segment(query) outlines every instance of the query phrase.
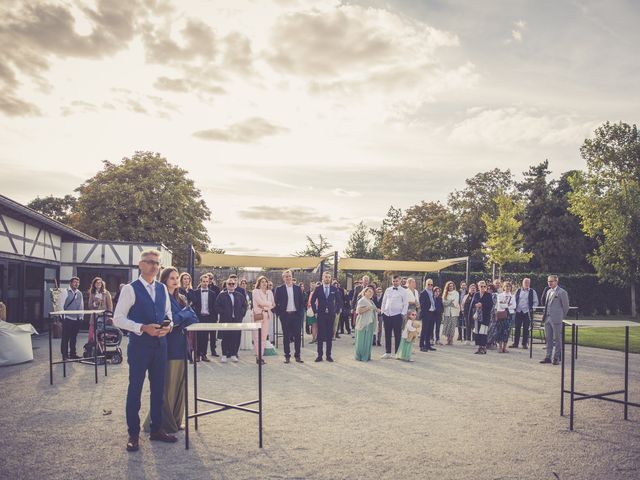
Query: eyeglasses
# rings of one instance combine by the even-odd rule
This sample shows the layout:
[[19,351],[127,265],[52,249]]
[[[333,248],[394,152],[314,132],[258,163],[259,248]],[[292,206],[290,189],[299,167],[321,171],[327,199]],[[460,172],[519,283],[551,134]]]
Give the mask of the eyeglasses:
[[161,262],[154,260],[143,260],[143,262],[148,264],[151,265],[159,266],[161,263]]
[[227,283],[227,286],[234,286],[237,284],[233,283]]

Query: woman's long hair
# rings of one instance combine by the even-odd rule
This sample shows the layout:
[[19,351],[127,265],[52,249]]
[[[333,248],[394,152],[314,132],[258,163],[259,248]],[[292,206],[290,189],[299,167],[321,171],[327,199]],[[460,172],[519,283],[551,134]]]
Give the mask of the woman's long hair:
[[[174,272],[178,273],[178,270],[174,267],[170,266],[165,268],[164,268],[160,276],[160,282],[167,285],[168,278],[171,273]],[[179,293],[179,287],[174,290],[172,295],[178,302],[182,306],[187,306],[187,302],[185,297]]]
[[100,277],[99,276],[97,277],[93,277],[95,278],[91,281],[91,285],[88,294],[93,294],[98,293],[98,292],[95,287],[95,284],[99,279],[102,283],[102,287],[100,291],[99,290],[100,293],[104,293],[106,288],[104,280]]

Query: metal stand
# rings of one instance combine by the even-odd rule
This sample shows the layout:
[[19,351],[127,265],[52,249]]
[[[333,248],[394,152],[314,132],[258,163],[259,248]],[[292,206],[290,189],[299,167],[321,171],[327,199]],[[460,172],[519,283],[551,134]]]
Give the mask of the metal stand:
[[[188,327],[183,332],[185,340],[185,355],[184,362],[185,380],[184,384],[185,408],[185,449],[189,450],[189,423],[193,418],[195,430],[198,430],[198,418],[205,416],[210,415],[232,409],[250,413],[258,414],[258,426],[259,448],[263,448],[263,422],[262,377],[262,342],[261,335],[262,327],[252,328],[253,331],[257,330],[258,334],[258,399],[244,402],[237,404],[229,404],[198,396],[197,375],[197,364],[195,357],[193,362],[194,370],[193,381],[194,413],[189,415],[188,370],[188,362],[187,333]],[[222,323],[224,324],[213,324],[212,331],[225,331],[244,330],[241,328],[234,328],[233,325],[244,325],[242,324]],[[198,404],[199,402],[220,407],[209,410],[198,412]],[[194,352],[197,352],[197,332],[196,332],[194,344]],[[258,409],[247,408],[247,405],[258,404]],[[206,324],[193,324],[201,327]],[[200,331],[211,331],[209,330],[202,330],[200,327]]]
[[[572,333],[571,336],[571,359],[570,390],[565,390],[565,361],[564,357],[565,345],[564,334],[565,326],[567,322],[563,322],[562,362],[561,377],[561,394],[560,415],[564,416],[564,395],[569,393],[570,399],[569,426],[570,431],[574,431],[574,403],[582,400],[593,399],[606,401],[624,405],[624,419],[628,421],[628,406],[640,407],[640,403],[629,402],[628,398],[629,356],[629,325],[625,326],[625,349],[624,372],[624,389],[592,394],[575,391],[575,367],[577,356],[578,345],[577,344],[579,328],[577,324],[571,322]],[[624,400],[613,398],[610,396],[624,394]]]
[[[50,385],[53,385],[53,365],[62,364],[63,368],[63,377],[66,378],[66,363],[79,363],[91,365],[94,365],[94,369],[95,383],[98,384],[98,359],[102,359],[104,362],[104,375],[107,376],[107,363],[106,352],[98,356],[97,339],[97,328],[95,332],[96,340],[96,347],[94,350],[94,354],[93,361],[89,361],[85,358],[73,359],[65,359],[58,361],[53,361],[52,344],[52,331],[53,319],[57,317],[63,319],[65,314],[71,314],[76,311],[71,311],[67,312],[51,312],[48,318],[49,322],[48,336],[49,352],[49,369]],[[83,311],[82,314],[92,314],[97,313],[101,314],[105,311]],[[103,338],[106,332],[106,322],[104,322],[103,329]]]

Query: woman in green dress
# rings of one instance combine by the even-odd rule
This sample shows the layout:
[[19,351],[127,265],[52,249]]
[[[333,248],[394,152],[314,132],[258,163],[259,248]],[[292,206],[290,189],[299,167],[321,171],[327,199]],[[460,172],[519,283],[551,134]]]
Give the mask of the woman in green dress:
[[369,361],[371,358],[371,354],[374,331],[377,324],[377,309],[372,299],[374,292],[372,286],[367,286],[363,291],[360,299],[358,300],[356,312],[357,313],[355,329],[355,360],[360,361]]
[[410,362],[414,362],[411,357],[414,343],[416,338],[420,336],[421,321],[417,319],[417,315],[416,311],[409,310],[407,314],[407,321],[403,330],[399,347],[396,355],[396,359]]

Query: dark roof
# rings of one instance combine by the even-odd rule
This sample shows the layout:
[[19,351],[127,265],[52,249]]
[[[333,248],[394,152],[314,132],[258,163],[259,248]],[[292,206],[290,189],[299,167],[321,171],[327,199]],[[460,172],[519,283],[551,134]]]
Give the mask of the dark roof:
[[14,201],[0,194],[0,212],[5,212],[9,213],[14,217],[27,223],[36,223],[44,226],[53,232],[60,234],[64,240],[86,240],[95,241],[95,238],[44,215],[32,209]]

